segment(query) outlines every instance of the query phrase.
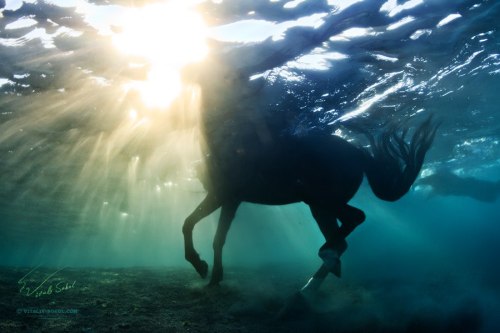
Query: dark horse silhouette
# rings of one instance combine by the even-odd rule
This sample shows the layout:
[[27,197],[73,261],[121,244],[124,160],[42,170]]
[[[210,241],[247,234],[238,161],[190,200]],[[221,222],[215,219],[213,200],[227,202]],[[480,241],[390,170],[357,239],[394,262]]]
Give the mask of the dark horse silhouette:
[[202,202],[186,219],[183,228],[185,247],[185,257],[203,278],[207,276],[208,266],[195,250],[192,237],[193,228],[199,221],[221,207],[220,218],[213,243],[214,261],[210,285],[217,285],[223,279],[222,252],[228,231],[240,203],[245,201],[259,204],[278,205],[303,202],[309,205],[311,212],[326,240],[318,252],[324,263],[305,288],[317,288],[329,271],[340,277],[340,257],[347,247],[345,239],[365,218],[363,211],[348,204],[357,191],[365,174],[375,195],[382,200],[395,201],[402,197],[410,188],[418,174],[435,135],[437,127],[430,117],[415,128],[410,140],[405,142],[409,129],[400,125],[389,126],[377,139],[367,133],[372,149],[360,148],[337,136],[329,135],[312,135],[300,137],[283,136],[262,144],[246,139],[244,134],[226,138],[232,148],[223,153],[214,146],[206,147],[205,171],[200,178],[208,193]]
[[200,86],[202,94],[201,132],[205,141],[202,147],[205,159],[204,168],[200,178],[207,192],[206,197],[187,218],[183,226],[186,258],[203,278],[208,274],[208,267],[195,250],[192,237],[193,228],[199,221],[221,207],[221,213],[213,244],[214,262],[210,285],[216,285],[223,279],[222,251],[228,231],[240,203],[244,201],[263,204],[276,205],[304,202],[308,205],[326,240],[319,253],[324,263],[306,286],[307,290],[317,288],[329,271],[340,277],[340,257],[347,247],[345,239],[365,218],[363,211],[348,204],[358,189],[365,174],[375,194],[383,200],[396,201],[408,191],[419,173],[425,156],[433,140],[437,127],[430,118],[421,123],[414,131],[408,144],[406,139],[409,129],[400,125],[389,126],[383,134],[376,138],[362,130],[369,137],[371,149],[360,148],[339,137],[330,135],[283,135],[293,127],[293,112],[285,112],[282,119],[275,114],[268,120],[260,108],[267,108],[263,88],[266,80],[250,79],[253,75],[277,68],[298,57],[311,51],[345,28],[340,22],[350,23],[352,19],[348,11],[338,16],[334,10],[320,27],[296,27],[287,31],[284,37],[278,41],[268,39],[259,44],[232,45],[210,40],[211,55],[203,63],[190,66],[183,71],[183,80]]

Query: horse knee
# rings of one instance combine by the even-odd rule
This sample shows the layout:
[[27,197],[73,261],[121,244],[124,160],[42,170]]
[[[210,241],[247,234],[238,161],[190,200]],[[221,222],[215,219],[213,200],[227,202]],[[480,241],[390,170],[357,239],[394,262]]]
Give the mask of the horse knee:
[[361,210],[357,209],[357,210],[353,215],[353,223],[357,224],[355,225],[359,225],[362,223],[366,220],[366,216],[365,213]]
[[188,235],[192,233],[194,226],[196,223],[196,222],[193,218],[189,217],[184,221],[184,223],[182,229],[182,231],[184,235]]
[[192,227],[191,229],[187,223],[186,221],[183,225],[182,230],[182,231],[185,236],[191,233],[192,231]]

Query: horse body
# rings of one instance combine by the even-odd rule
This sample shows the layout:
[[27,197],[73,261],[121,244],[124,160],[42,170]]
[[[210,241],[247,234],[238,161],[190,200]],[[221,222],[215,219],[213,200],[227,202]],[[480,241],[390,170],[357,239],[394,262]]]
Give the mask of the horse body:
[[214,251],[214,263],[210,284],[217,285],[223,278],[222,259],[222,249],[232,221],[241,202],[275,205],[303,202],[309,205],[311,212],[326,240],[318,252],[324,263],[313,277],[320,283],[329,272],[340,277],[340,257],[347,247],[346,238],[365,218],[364,212],[347,204],[359,188],[365,174],[376,196],[386,201],[395,201],[407,192],[419,173],[426,153],[432,143],[437,127],[430,118],[417,127],[409,143],[405,141],[408,128],[391,127],[377,139],[366,133],[371,143],[371,150],[357,147],[343,139],[332,135],[314,135],[302,137],[282,137],[262,142],[251,136],[235,136],[231,139],[209,143],[206,150],[205,169],[200,178],[207,192],[207,196],[186,220],[183,227],[185,242],[185,257],[203,278],[208,274],[208,264],[200,258],[194,247],[192,237],[193,228],[199,221],[220,207],[221,213],[213,245]]
[[229,156],[222,156],[219,161],[211,161],[210,156],[206,162],[210,171],[201,178],[206,190],[225,200],[235,200],[270,205],[280,205],[301,202],[312,204],[321,202],[330,203],[346,203],[353,197],[360,185],[363,177],[363,167],[365,156],[359,149],[341,138],[334,136],[313,136],[300,138],[282,138],[264,146],[251,156],[247,156],[243,148],[237,149],[230,158],[234,164],[227,165],[224,161]]

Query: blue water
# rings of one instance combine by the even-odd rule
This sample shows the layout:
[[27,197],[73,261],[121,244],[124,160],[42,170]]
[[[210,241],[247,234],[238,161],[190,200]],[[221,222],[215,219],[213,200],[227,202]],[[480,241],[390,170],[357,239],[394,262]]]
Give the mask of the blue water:
[[[140,97],[123,92],[123,83],[135,76],[130,64],[139,63],[146,68],[148,60],[123,54],[113,45],[110,18],[127,6],[123,1],[91,1],[85,10],[68,1],[22,3],[6,0],[0,21],[0,264],[11,266],[145,266],[184,265],[181,224],[203,197],[203,189],[196,178],[193,165],[199,159],[197,121],[181,102],[174,102],[166,112],[138,106]],[[217,42],[210,45],[224,60],[224,70],[231,72],[255,67],[243,81],[255,94],[245,95],[240,86],[219,84],[221,75],[215,68],[209,79],[214,83],[206,95],[232,110],[229,115],[252,112],[248,119],[268,119],[277,130],[299,135],[324,131],[366,146],[366,140],[351,127],[360,124],[376,133],[389,121],[406,121],[414,125],[431,114],[442,123],[420,173],[425,177],[444,169],[460,177],[496,183],[500,180],[500,2],[492,0],[326,1],[204,1],[196,6]],[[422,279],[449,274],[451,280],[470,287],[470,296],[480,304],[486,318],[499,309],[498,293],[500,240],[500,200],[482,201],[466,192],[474,186],[444,191],[417,182],[410,192],[397,203],[382,202],[374,196],[365,182],[352,203],[365,211],[368,220],[352,234],[344,261],[345,279],[362,280],[399,278]],[[239,211],[225,247],[224,261],[228,265],[258,266],[275,263],[299,264],[311,271],[320,263],[316,253],[323,240],[305,204],[275,207],[244,204]],[[199,252],[210,258],[217,217],[213,215],[198,225],[194,236]],[[493,332],[500,324],[491,319],[482,328]],[[328,24],[328,35],[317,37]]]

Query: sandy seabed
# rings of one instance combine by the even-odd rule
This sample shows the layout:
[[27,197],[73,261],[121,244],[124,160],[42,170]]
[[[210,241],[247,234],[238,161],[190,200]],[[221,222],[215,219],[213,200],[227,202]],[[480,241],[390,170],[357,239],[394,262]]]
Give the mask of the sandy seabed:
[[394,278],[351,281],[347,278],[339,279],[330,276],[315,297],[299,298],[296,293],[307,278],[307,272],[298,272],[292,268],[269,267],[260,269],[226,267],[224,282],[218,287],[209,289],[191,268],[122,268],[118,269],[72,268],[24,268],[0,267],[0,332],[229,332],[233,333],[256,332],[427,332],[488,332],[496,327],[489,319],[489,313],[498,313],[498,292],[491,288],[486,299],[447,276],[424,280],[418,279],[409,280]]

